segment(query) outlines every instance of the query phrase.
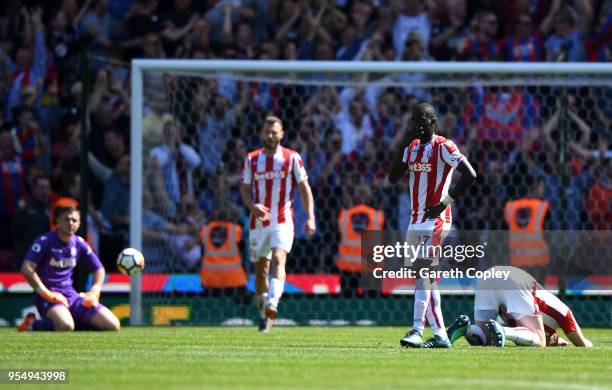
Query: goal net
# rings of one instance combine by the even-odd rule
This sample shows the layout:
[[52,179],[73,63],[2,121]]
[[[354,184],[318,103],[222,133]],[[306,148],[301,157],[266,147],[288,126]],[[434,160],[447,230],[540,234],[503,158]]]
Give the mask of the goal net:
[[[524,227],[532,216],[519,213],[509,217],[507,212],[510,201],[533,198],[549,202],[542,226],[549,234],[549,246],[572,232],[590,230],[589,242],[600,251],[593,254],[574,252],[538,271],[549,289],[563,292],[582,323],[610,326],[610,231],[610,122],[612,118],[612,67],[606,64],[557,64],[316,62],[135,60],[132,64],[131,211],[130,243],[143,251],[147,264],[144,272],[131,280],[131,322],[138,324],[200,324],[249,325],[258,319],[252,299],[254,271],[248,252],[248,214],[238,195],[245,153],[260,147],[259,131],[264,117],[273,114],[282,119],[285,135],[282,144],[301,153],[315,200],[317,232],[311,240],[304,234],[305,211],[295,190],[295,241],[287,262],[287,280],[278,322],[287,325],[404,325],[412,321],[411,287],[372,292],[362,288],[360,274],[347,272],[337,264],[342,225],[341,212],[364,202],[384,215],[384,230],[406,230],[413,204],[406,177],[394,185],[385,180],[394,151],[405,135],[413,104],[429,101],[437,110],[439,134],[452,139],[476,170],[479,179],[453,206],[453,231],[475,231],[490,237],[514,224]],[[469,290],[443,289],[443,309],[447,322],[460,313],[472,314],[473,297]],[[512,264],[504,241],[488,261],[492,264]],[[358,214],[348,222],[357,233],[368,227]],[[203,256],[209,256],[208,272],[202,271]],[[215,262],[214,256],[227,256],[225,262]]]

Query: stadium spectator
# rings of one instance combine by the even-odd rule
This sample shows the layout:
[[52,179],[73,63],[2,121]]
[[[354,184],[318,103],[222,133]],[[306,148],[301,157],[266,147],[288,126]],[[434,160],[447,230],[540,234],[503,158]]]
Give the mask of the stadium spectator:
[[20,94],[21,89],[29,85],[35,86],[41,84],[46,76],[47,51],[45,45],[45,39],[44,26],[42,18],[43,9],[40,6],[29,11],[23,6],[21,12],[24,18],[23,42],[16,52],[14,62],[9,56],[5,56],[9,72],[11,76],[11,80],[6,97],[5,103],[7,119],[12,119],[12,109],[21,103]]
[[38,161],[42,154],[47,152],[47,144],[44,139],[37,121],[34,116],[33,107],[25,104],[21,104],[13,108],[13,116],[16,120],[16,125],[12,130],[16,151],[20,156],[25,169]]
[[466,25],[467,11],[467,4],[466,0],[446,0],[447,9],[447,13],[446,17],[440,17],[432,22],[430,46],[429,49],[432,56],[440,61],[457,60],[461,48],[464,46],[467,39],[469,30]]
[[203,212],[197,208],[196,200],[193,194],[187,193],[182,195],[181,201],[178,206],[178,216],[175,223],[178,231],[167,238],[174,260],[173,271],[178,272],[195,272],[202,257],[202,249],[198,240],[200,229],[205,222]]
[[104,145],[107,152],[104,161],[107,165],[111,167],[115,167],[119,160],[125,155],[129,154],[126,145],[124,136],[122,132],[116,129],[111,129],[104,134]]
[[96,0],[91,7],[91,1],[85,3],[92,8],[85,13],[80,24],[81,33],[85,35],[91,42],[91,52],[97,56],[92,62],[92,66],[96,69],[100,68],[105,65],[103,58],[107,56],[115,38],[119,30],[117,22],[115,22],[108,11],[108,0]]
[[342,90],[339,96],[333,90],[333,109],[334,113],[332,119],[335,127],[342,135],[342,152],[346,155],[353,153],[357,153],[362,150],[363,143],[374,135],[371,117],[365,100],[363,91],[359,91],[351,87],[347,87]]
[[540,33],[537,29],[534,32],[532,16],[528,13],[522,13],[516,16],[514,32],[503,40],[502,47],[504,61],[525,62],[538,62],[544,60],[544,48]]
[[601,5],[597,22],[585,43],[586,56],[589,61],[604,62],[608,62],[612,61],[612,50],[609,43],[612,41],[612,1],[604,1]]
[[233,108],[226,96],[220,93],[217,89],[218,82],[214,81],[210,81],[199,86],[196,98],[196,110],[200,114],[200,118],[197,129],[199,140],[199,159],[201,159],[203,172],[210,175],[215,172],[220,162],[227,141],[231,136],[231,130],[236,124],[236,118],[242,113],[246,106],[247,102],[245,95],[246,90],[242,89],[240,102],[236,105]]
[[[328,1],[324,0],[230,0],[203,2],[190,0],[62,1],[37,7],[26,1],[23,8],[0,7],[10,26],[0,50],[0,125],[12,139],[10,157],[2,156],[2,172],[17,179],[15,190],[5,181],[0,203],[6,205],[10,192],[19,190],[21,202],[31,201],[19,169],[42,166],[58,193],[65,193],[62,183],[80,171],[82,82],[79,73],[79,51],[91,45],[94,53],[90,101],[90,151],[112,170],[118,159],[129,152],[128,122],[129,95],[126,62],[135,57],[156,58],[356,60],[442,61],[447,60],[584,60],[605,62],[610,59],[611,1],[576,0],[510,0],[501,2],[453,0]],[[503,200],[525,190],[527,172],[545,181],[544,198],[550,202],[552,227],[583,228],[595,225],[585,204],[593,204],[606,185],[602,171],[611,154],[607,141],[612,119],[609,88],[587,85],[567,92],[572,96],[565,109],[556,112],[555,103],[563,91],[554,86],[496,87],[485,85],[422,88],[426,76],[415,74],[353,78],[334,73],[299,75],[304,85],[292,73],[270,80],[223,72],[199,77],[161,75],[157,72],[144,72],[143,154],[150,173],[154,210],[166,222],[178,226],[186,192],[174,197],[166,176],[149,161],[151,150],[165,146],[164,125],[181,122],[185,128],[180,140],[197,151],[202,163],[191,172],[194,194],[209,212],[219,206],[219,196],[228,208],[235,200],[236,155],[258,142],[253,124],[270,112],[286,121],[288,144],[302,153],[318,203],[322,257],[330,268],[335,254],[335,218],[343,201],[351,199],[357,181],[378,185],[377,172],[388,164],[389,156],[381,155],[407,124],[406,112],[419,100],[431,101],[440,109],[441,131],[458,138],[484,175],[476,191],[461,201],[456,213],[475,206],[479,213],[456,221],[473,220],[475,226],[495,226]],[[563,195],[558,161],[560,126],[567,127],[571,176]],[[407,199],[400,186],[383,186],[380,201],[388,206]],[[104,185],[91,180],[94,208],[101,206]],[[111,235],[117,233],[98,218],[92,225]],[[174,257],[168,239],[156,243],[167,247],[164,256]],[[561,194],[574,207],[561,209]],[[220,192],[215,187],[220,174],[225,176]],[[175,211],[160,209],[170,203]],[[301,214],[298,199],[295,218]],[[537,50],[544,41],[545,51]]]
[[88,158],[89,162],[89,167],[94,174],[102,184],[103,191],[102,200],[100,207],[101,220],[100,243],[100,253],[105,265],[109,269],[114,269],[114,259],[121,250],[127,246],[130,222],[130,157],[125,155],[119,159],[113,170],[105,166],[90,153]]
[[11,226],[13,241],[13,270],[20,270],[22,262],[26,253],[36,238],[49,230],[49,217],[51,193],[51,187],[49,178],[44,176],[38,176],[34,181],[32,188],[31,195],[26,203],[18,209],[13,217]]
[[423,2],[416,0],[393,0],[391,7],[395,10],[400,11],[393,25],[393,39],[396,55],[398,59],[402,59],[405,48],[405,44],[411,32],[416,32],[422,37],[425,49],[429,48],[429,44],[431,29],[431,24],[428,16],[424,9]]
[[[576,21],[574,17],[569,9],[561,9],[554,14],[553,21],[553,28],[554,32],[547,38],[544,45],[546,49],[548,61],[584,61],[586,57],[585,55],[583,39],[584,39],[582,27],[586,21],[591,19],[588,15],[580,15],[581,21]],[[579,3],[588,2],[580,0]],[[555,9],[554,5],[551,12]]]
[[496,14],[489,10],[481,10],[473,18],[470,24],[472,30],[471,37],[466,41],[464,46],[460,50],[460,58],[464,60],[473,61],[496,61],[501,59],[501,54],[499,46],[496,40],[496,36],[498,29],[498,20]]
[[[185,194],[193,194],[194,189],[192,171],[201,164],[201,160],[196,151],[190,146],[182,142],[183,132],[183,127],[178,121],[174,120],[166,123],[164,127],[164,144],[154,147],[150,152],[150,156],[161,169],[165,190],[173,204],[165,206],[168,208],[167,212],[176,217],[176,209],[181,200],[181,196]],[[129,167],[126,173],[129,179]]]
[[11,249],[12,245],[11,231],[10,227],[13,216],[17,209],[19,199],[25,194],[24,170],[21,158],[16,152],[14,146],[14,141],[10,131],[2,130],[0,133],[0,177],[2,177],[2,185],[0,193],[0,250],[4,250]]

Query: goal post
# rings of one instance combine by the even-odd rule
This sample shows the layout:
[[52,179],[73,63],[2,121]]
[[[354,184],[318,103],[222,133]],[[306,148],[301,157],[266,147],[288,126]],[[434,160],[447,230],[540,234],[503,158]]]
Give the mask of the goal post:
[[[197,105],[198,91],[213,84],[230,104],[226,109],[248,106],[245,112],[253,118],[260,118],[263,111],[279,112],[282,120],[288,104],[306,106],[313,93],[305,90],[328,86],[339,90],[351,87],[366,89],[370,86],[393,89],[388,98],[404,107],[413,99],[421,100],[426,96],[445,107],[446,120],[459,126],[462,118],[468,118],[467,109],[476,110],[463,100],[473,98],[463,89],[480,87],[489,88],[533,88],[519,97],[536,103],[539,109],[531,113],[520,113],[522,122],[537,123],[540,128],[555,108],[556,87],[585,88],[579,93],[607,94],[612,88],[612,65],[603,63],[410,62],[267,61],[200,60],[154,60],[136,59],[131,62],[131,123],[130,246],[142,250],[143,243],[143,189],[150,178],[143,168],[147,157],[143,139],[144,116],[149,85],[155,85],[158,94],[165,95],[168,114],[181,120],[190,144],[201,156],[206,154],[206,148],[199,144],[194,116],[201,107]],[[143,314],[144,306],[142,288],[144,273],[131,278],[130,305],[130,324],[137,325],[152,323],[148,316]],[[211,174],[204,168],[196,167],[195,191],[211,190]],[[487,145],[495,147],[497,139],[485,131],[475,138],[467,133],[479,124],[465,124],[461,137],[483,146],[483,137],[493,137]],[[596,97],[578,97],[577,111],[590,113],[583,120],[590,123],[596,120],[594,109],[589,106]],[[246,85],[267,84],[264,93],[241,100],[241,95]],[[309,264],[306,258],[305,274],[316,274],[318,269],[326,269],[325,275],[332,274],[329,264]],[[398,124],[381,125],[375,131],[393,140],[393,131],[401,131]],[[513,172],[521,190],[527,190],[530,184],[529,173]],[[318,129],[327,134],[338,132],[329,116],[323,119],[309,114],[313,118],[327,122]],[[294,111],[290,116],[292,123],[299,123],[301,107],[293,107]],[[368,184],[373,188],[383,167],[382,162]],[[324,155],[328,149],[316,145],[314,150],[308,150],[313,155]],[[336,214],[318,215],[319,223],[328,224],[322,218],[336,220]],[[327,194],[339,206],[344,200],[343,195]],[[231,133],[240,123],[235,118],[225,130]],[[332,300],[326,303],[312,303],[313,310],[323,305],[341,305]],[[365,102],[375,102],[386,93],[382,92],[372,98],[364,97]],[[176,85],[169,92],[166,76],[172,77]],[[486,97],[484,92],[474,98],[482,106]],[[394,217],[394,228],[401,228],[399,218]],[[391,143],[380,143],[376,146],[384,150]],[[491,160],[497,167],[501,153]],[[191,293],[181,290],[181,298],[189,297]],[[175,270],[189,269],[192,275],[194,269],[193,265]],[[328,240],[325,236],[319,241],[323,247]],[[383,134],[389,126],[394,127],[390,134]],[[340,96],[335,99],[342,104],[346,96]],[[174,268],[166,266],[166,273],[173,273]],[[360,169],[358,163],[351,163],[352,169]],[[362,147],[369,139],[362,139],[358,142]],[[369,79],[357,75],[377,75]],[[452,90],[451,94],[440,93],[441,90]],[[580,215],[579,222],[589,222]],[[495,149],[490,149],[487,153],[496,154]],[[144,82],[147,77],[154,81],[150,83]],[[348,170],[337,174],[352,174]],[[513,99],[511,94],[502,99]],[[480,196],[485,190],[478,189]],[[452,101],[443,101],[449,96]],[[481,195],[488,200],[490,195]],[[404,113],[396,111],[398,117]],[[303,141],[292,139],[298,144]]]

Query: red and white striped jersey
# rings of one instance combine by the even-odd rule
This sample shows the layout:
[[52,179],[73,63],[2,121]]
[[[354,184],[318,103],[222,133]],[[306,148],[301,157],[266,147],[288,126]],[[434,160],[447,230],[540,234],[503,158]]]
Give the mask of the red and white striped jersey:
[[541,313],[546,335],[555,333],[557,328],[562,328],[565,334],[571,333],[577,330],[577,323],[573,316],[572,312],[569,307],[565,304],[557,297],[550,292],[541,288],[537,288],[535,294],[535,299]]
[[[540,314],[541,314],[545,332],[548,337],[557,332],[558,327],[562,329],[566,335],[576,331],[578,327],[577,323],[570,308],[557,297],[547,290],[543,288],[538,284],[534,290],[534,294],[533,298]],[[512,316],[508,315],[504,307],[500,307],[499,314],[507,325],[511,327],[516,327],[517,323]]]
[[[424,213],[427,208],[440,202],[448,193],[453,170],[464,157],[452,141],[434,134],[431,141],[425,144],[421,144],[419,139],[414,140],[410,145],[404,149],[402,161],[407,164],[410,172],[409,187],[412,205],[412,215],[411,224],[425,222]],[[445,222],[451,222],[451,210],[449,205],[440,215]]]
[[293,196],[296,185],[308,179],[301,156],[291,149],[280,147],[274,155],[266,155],[262,148],[248,153],[244,161],[242,183],[251,185],[251,193],[254,203],[261,203],[270,209],[271,220],[263,222],[251,215],[250,228],[266,227],[271,224],[293,223]]

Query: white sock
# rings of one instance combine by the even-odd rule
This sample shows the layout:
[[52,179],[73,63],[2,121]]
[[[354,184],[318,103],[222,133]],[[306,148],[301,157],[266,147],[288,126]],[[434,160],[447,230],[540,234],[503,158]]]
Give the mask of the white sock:
[[429,302],[430,294],[428,290],[430,289],[429,280],[421,279],[417,279],[416,281],[414,299],[413,324],[413,328],[419,330],[422,335],[424,328],[425,316]]
[[271,278],[270,282],[268,294],[268,298],[266,304],[266,305],[271,305],[275,308],[277,307],[284,290],[284,281],[275,278]]
[[431,283],[429,304],[427,307],[426,316],[427,314],[428,321],[432,329],[434,334],[444,339],[448,338],[445,327],[441,307],[441,298],[439,290],[437,287],[437,282],[433,281],[435,282]]
[[472,324],[466,332],[465,337],[469,344],[475,346],[480,346],[486,344],[486,336],[483,330],[479,326]]
[[268,293],[263,293],[255,296],[255,301],[257,309],[259,310],[260,318],[264,319],[266,318],[265,311],[265,306],[268,295]]
[[507,339],[514,342],[518,346],[540,346],[540,339],[539,335],[525,327],[516,327],[512,328],[508,327],[504,327],[506,340]]

